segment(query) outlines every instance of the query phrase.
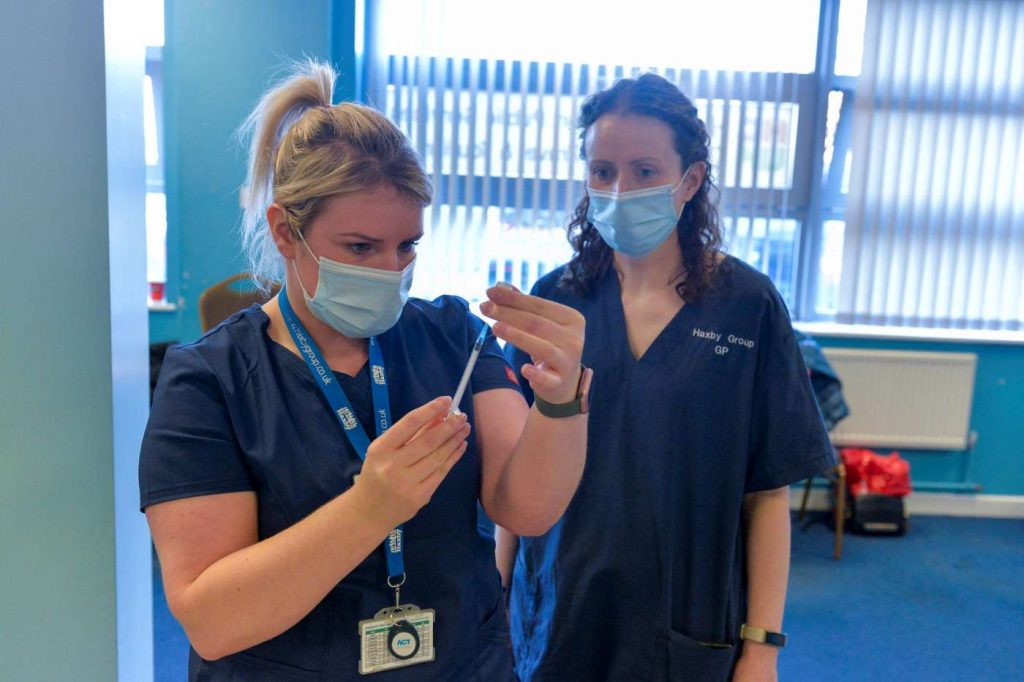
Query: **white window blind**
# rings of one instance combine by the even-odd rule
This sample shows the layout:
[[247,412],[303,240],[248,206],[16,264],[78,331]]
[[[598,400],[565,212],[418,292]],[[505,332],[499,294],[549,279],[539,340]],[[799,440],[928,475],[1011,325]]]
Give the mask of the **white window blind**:
[[[750,1],[666,4],[641,0],[612,21],[589,2],[544,3],[528,0],[513,4],[445,0],[398,2],[385,0],[372,5],[369,90],[371,102],[399,124],[422,156],[435,188],[435,201],[428,215],[427,237],[420,248],[415,294],[425,297],[452,291],[474,300],[495,280],[508,280],[524,289],[572,255],[563,230],[584,190],[585,174],[576,122],[581,101],[619,78],[654,70],[674,82],[694,101],[711,134],[713,171],[722,192],[720,212],[728,250],[771,275],[787,297],[796,286],[796,256],[807,209],[813,125],[817,0],[790,0],[790,14]],[[736,24],[724,20],[738,12],[756,13],[750,35],[736,35]],[[679,25],[703,26],[691,42],[679,39]],[[791,34],[795,25],[804,29],[782,43],[772,36]]]
[[1024,326],[1024,63],[1024,3],[1017,1],[891,0],[869,3],[865,34],[864,63],[856,97],[852,153],[852,173],[837,317],[840,322],[916,326],[1021,330]]

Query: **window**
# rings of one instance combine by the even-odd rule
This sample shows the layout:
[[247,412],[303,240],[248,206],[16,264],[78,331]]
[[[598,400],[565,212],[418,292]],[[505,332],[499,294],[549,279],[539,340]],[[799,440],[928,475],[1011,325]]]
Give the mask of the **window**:
[[167,219],[164,171],[164,149],[162,97],[163,89],[162,64],[162,49],[164,42],[164,0],[146,0],[142,3],[143,31],[146,48],[146,59],[143,89],[144,142],[146,173],[146,223],[147,279],[149,283],[149,299],[151,306],[166,304],[167,259],[166,248]]
[[[713,170],[723,194],[719,209],[729,251],[772,275],[787,301],[796,299],[799,248],[811,202],[815,117],[817,33],[819,1],[674,3],[638,0],[613,17],[590,2],[519,2],[497,17],[494,4],[460,0],[415,3],[385,0],[372,5],[369,98],[398,123],[421,154],[435,185],[435,198],[417,272],[416,294],[426,297],[453,290],[472,298],[500,278],[527,289],[538,277],[571,257],[563,229],[583,191],[583,171],[575,122],[582,99],[618,78],[652,70],[677,83],[696,104],[711,136]],[[749,20],[734,22],[737,12]]]
[[1024,3],[1008,1],[972,2],[961,0],[892,1],[870,4],[865,25],[865,60],[853,107],[852,162],[837,317],[842,322],[951,328],[1024,330],[1024,211],[1020,179],[1024,169],[1024,20]]
[[[472,299],[497,279],[507,279],[524,288],[571,254],[563,229],[584,188],[575,119],[582,99],[618,78],[652,70],[678,84],[696,103],[712,137],[712,168],[722,193],[719,209],[727,250],[770,275],[797,319],[855,321],[879,324],[1024,328],[1024,238],[1018,177],[1024,168],[1023,112],[1024,70],[1012,68],[1024,58],[1024,3],[1007,1],[895,0],[870,5],[866,0],[733,0],[712,3],[636,0],[612,13],[592,2],[523,0],[512,5],[459,0],[381,0],[370,7],[369,99],[399,123],[423,156],[436,190],[416,287],[420,296],[455,290]],[[939,298],[954,302],[948,310],[918,303]],[[945,282],[926,278],[955,262]],[[928,242],[937,239],[949,243],[942,255]],[[923,190],[922,178],[942,176]]]

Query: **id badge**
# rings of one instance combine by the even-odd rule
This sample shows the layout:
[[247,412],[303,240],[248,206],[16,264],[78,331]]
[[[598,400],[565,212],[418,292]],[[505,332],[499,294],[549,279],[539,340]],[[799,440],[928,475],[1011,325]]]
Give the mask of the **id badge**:
[[379,610],[374,618],[360,621],[359,625],[360,641],[359,673],[364,675],[433,661],[435,657],[433,634],[435,615],[434,609],[421,610],[411,603]]

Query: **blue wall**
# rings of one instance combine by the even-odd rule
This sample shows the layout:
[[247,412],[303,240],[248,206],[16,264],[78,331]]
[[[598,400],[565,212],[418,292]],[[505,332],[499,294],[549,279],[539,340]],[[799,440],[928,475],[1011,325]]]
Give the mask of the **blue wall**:
[[177,311],[150,313],[150,341],[191,341],[201,335],[196,304],[203,289],[245,268],[237,232],[240,218],[238,191],[245,179],[246,156],[233,134],[286,61],[312,57],[331,61],[342,71],[336,98],[351,98],[355,95],[356,67],[354,52],[355,0],[306,0],[299,2],[280,0],[220,0],[213,2],[166,0],[166,41],[163,55],[168,231],[167,300],[177,303]]
[[1024,345],[981,343],[959,343],[878,339],[827,338],[815,337],[822,346],[858,348],[976,353],[978,360],[970,427],[978,436],[976,448],[971,453],[954,452],[900,451],[910,461],[913,480],[946,483],[965,481],[980,484],[984,494],[1024,495],[1024,378]]

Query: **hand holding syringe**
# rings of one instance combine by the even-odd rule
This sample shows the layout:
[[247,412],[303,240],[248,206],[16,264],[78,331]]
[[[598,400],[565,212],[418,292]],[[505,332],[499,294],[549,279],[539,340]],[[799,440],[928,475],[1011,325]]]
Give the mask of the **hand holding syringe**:
[[[553,404],[566,403],[575,398],[581,374],[581,358],[583,346],[585,322],[582,314],[570,307],[554,301],[523,293],[510,284],[501,282],[487,291],[488,300],[481,304],[481,313],[495,320],[493,331],[495,336],[509,343],[530,356],[531,361],[518,368],[523,378],[527,380],[534,394]],[[475,350],[454,400],[459,401],[479,351]],[[475,345],[483,345],[482,336]]]
[[[484,326],[481,330],[476,339],[468,361],[452,400],[452,404],[448,414],[452,415],[462,414],[459,407],[473,370],[487,334],[488,327]],[[497,282],[496,287],[518,291],[513,285],[505,282]]]

